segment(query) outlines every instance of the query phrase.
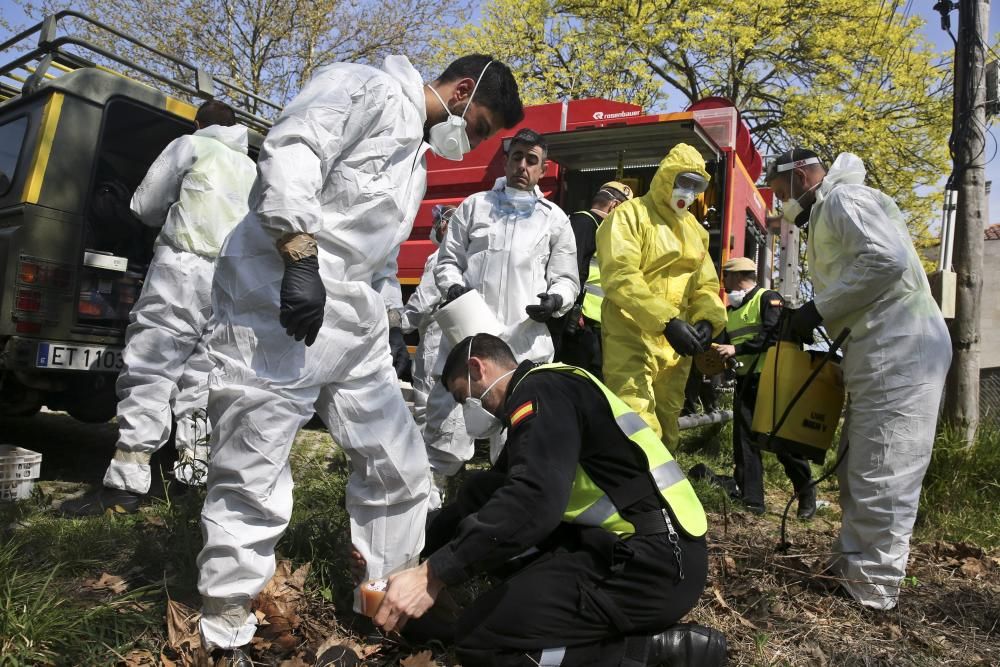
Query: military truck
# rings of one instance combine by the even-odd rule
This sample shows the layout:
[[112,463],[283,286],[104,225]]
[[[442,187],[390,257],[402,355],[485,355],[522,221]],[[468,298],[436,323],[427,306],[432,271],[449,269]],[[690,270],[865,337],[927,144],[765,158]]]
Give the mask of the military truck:
[[82,14],[62,10],[0,44],[0,112],[0,415],[31,415],[45,405],[87,422],[106,421],[115,415],[115,380],[121,367],[125,328],[151,259],[157,230],[143,225],[129,211],[129,200],[153,161],[172,139],[193,131],[197,102],[217,95],[234,106],[239,121],[250,128],[251,157],[255,157],[270,122],[255,110],[280,111],[279,106]]

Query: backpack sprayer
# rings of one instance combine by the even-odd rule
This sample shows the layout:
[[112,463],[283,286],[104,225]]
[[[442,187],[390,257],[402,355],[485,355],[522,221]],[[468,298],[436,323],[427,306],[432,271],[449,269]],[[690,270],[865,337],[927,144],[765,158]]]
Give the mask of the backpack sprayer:
[[[845,399],[845,392],[842,369],[834,357],[851,332],[845,328],[832,342],[827,339],[828,347],[825,353],[805,351],[790,332],[790,318],[787,311],[782,316],[778,343],[768,349],[761,374],[751,431],[756,435],[761,450],[796,454],[822,465],[832,444]],[[796,495],[789,499],[782,516],[780,550],[785,550],[791,545],[786,539],[787,515]],[[846,454],[846,446],[832,468],[817,480],[812,481],[807,489],[815,487],[834,473]]]

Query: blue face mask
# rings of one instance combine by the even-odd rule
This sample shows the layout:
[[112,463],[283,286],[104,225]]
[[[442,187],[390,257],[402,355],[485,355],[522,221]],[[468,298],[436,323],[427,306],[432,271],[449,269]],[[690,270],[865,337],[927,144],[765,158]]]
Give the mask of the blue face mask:
[[537,201],[537,194],[533,191],[527,191],[505,186],[504,193],[508,204],[520,215],[530,215],[533,211]]

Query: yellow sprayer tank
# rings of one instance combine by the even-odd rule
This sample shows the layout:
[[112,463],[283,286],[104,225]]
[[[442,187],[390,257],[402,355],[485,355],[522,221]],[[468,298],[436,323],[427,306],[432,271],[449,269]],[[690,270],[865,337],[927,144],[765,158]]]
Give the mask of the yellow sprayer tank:
[[763,364],[752,424],[752,430],[761,448],[798,454],[820,464],[824,461],[827,450],[831,448],[843,406],[845,395],[842,369],[834,359],[827,361],[794,405],[775,437],[771,438],[772,432],[791,402],[823,359],[825,353],[804,351],[798,344],[782,341],[768,350]]

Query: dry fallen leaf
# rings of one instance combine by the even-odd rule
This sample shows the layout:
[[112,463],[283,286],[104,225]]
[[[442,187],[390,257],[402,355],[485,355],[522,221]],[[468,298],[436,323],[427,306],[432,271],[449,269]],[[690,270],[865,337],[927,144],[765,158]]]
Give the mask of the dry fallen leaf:
[[303,660],[301,656],[294,656],[293,658],[286,660],[282,661],[279,665],[279,667],[312,667],[311,665]]
[[168,645],[180,654],[183,662],[186,654],[192,654],[201,648],[200,634],[198,629],[199,613],[183,604],[173,600],[168,600],[166,616],[168,633]]
[[97,592],[102,591],[110,591],[118,596],[128,590],[127,582],[120,577],[112,575],[108,573],[103,573],[98,579],[86,579],[80,584],[83,589]]
[[302,638],[295,633],[303,621],[297,612],[302,598],[306,579],[311,565],[307,564],[292,572],[290,561],[284,560],[278,562],[274,575],[259,595],[255,598],[253,606],[259,622],[258,637],[264,640],[270,640],[286,650],[290,650],[301,644]]
[[440,667],[438,663],[433,658],[432,652],[429,649],[400,660],[401,667]]
[[155,656],[150,651],[137,649],[130,652],[124,656],[124,667],[155,667],[157,663]]
[[979,578],[985,575],[987,569],[982,561],[976,558],[969,557],[964,559],[963,563],[959,569],[962,574],[967,577],[973,579]]

